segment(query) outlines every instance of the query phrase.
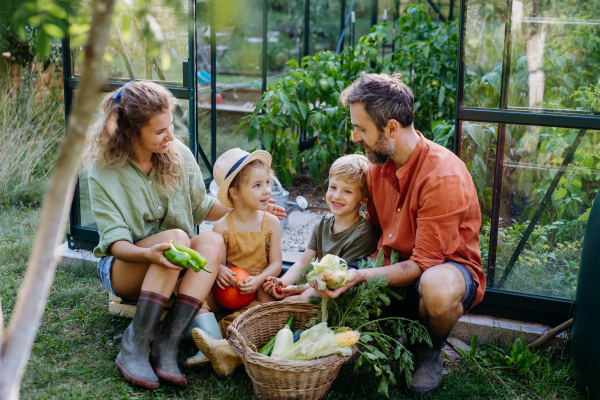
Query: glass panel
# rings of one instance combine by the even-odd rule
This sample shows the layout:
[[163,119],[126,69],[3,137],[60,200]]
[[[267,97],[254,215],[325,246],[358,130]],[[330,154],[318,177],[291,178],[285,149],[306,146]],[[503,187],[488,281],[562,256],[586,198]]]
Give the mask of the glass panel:
[[497,108],[501,105],[499,101],[506,13],[506,2],[498,2],[492,4],[486,0],[470,0],[466,3],[465,34],[463,44],[464,80],[462,106],[469,107]]
[[327,50],[336,51],[340,33],[341,7],[341,0],[310,0],[310,26],[309,49],[309,54],[313,55],[320,51]]
[[489,246],[489,240],[492,210],[492,199],[494,183],[494,175],[496,155],[496,149],[498,126],[493,124],[462,121],[460,156],[462,160],[466,165],[473,179],[477,192],[482,218],[480,234],[480,244],[483,267],[487,274]]
[[583,1],[569,0],[550,0],[543,2],[536,0],[514,0],[512,16],[512,53],[510,89],[508,103],[509,107],[521,107],[527,109],[564,110],[583,110],[590,112],[592,102],[587,100],[585,94],[576,94],[584,88],[597,83],[600,76],[600,20],[597,16],[597,12],[600,8],[600,0]]
[[[149,53],[148,43],[142,32],[147,26],[147,18],[139,19],[135,17],[137,1],[131,9],[121,3],[121,14],[114,16],[105,59],[105,66],[109,80],[132,80],[135,75],[136,81],[141,79],[158,81],[169,86],[183,87],[183,62],[187,62],[189,57],[188,20],[187,2],[182,2],[181,8],[177,10],[167,3],[153,0],[150,5],[149,15],[154,18],[160,27],[163,37],[162,52],[157,54]],[[73,70],[76,75],[80,74],[81,66],[81,61],[78,57],[81,48],[73,48]],[[129,31],[120,25],[125,18],[131,26]],[[170,60],[170,68],[164,68],[166,54]]]
[[[293,0],[282,0],[275,2],[268,2],[268,30],[267,34],[268,44],[268,53],[267,70],[269,76],[275,76],[284,73],[287,69],[286,62],[293,59],[300,60],[301,56],[301,46],[304,12],[304,2]],[[268,85],[276,83],[270,79]]]
[[[354,44],[356,45],[361,37],[366,35],[370,32],[371,26],[371,13],[373,2],[373,0],[355,0],[354,5],[352,9],[355,13],[355,22],[353,26],[351,19],[348,19],[348,25],[345,32],[345,38],[342,48],[351,45],[351,37],[354,33]],[[350,10],[349,8],[352,3],[352,0],[346,0],[344,21]],[[334,48],[335,51],[339,38],[339,29],[338,31]],[[340,17],[338,13],[337,20],[339,21]],[[390,18],[390,13],[387,18]],[[339,27],[339,22],[338,23],[338,29]],[[341,5],[339,9],[341,10]]]
[[[215,106],[217,110],[216,143],[216,158],[229,149],[237,147],[248,150],[253,149],[260,144],[257,139],[249,143],[244,130],[237,131],[238,125],[242,122],[242,118],[254,111],[253,104],[261,98],[262,83],[261,68],[262,64],[263,0],[223,0],[216,3],[216,25],[215,29],[217,40],[215,51],[217,52],[217,97]],[[209,79],[198,78],[199,87],[198,98],[198,135],[199,143],[211,161],[211,109],[210,64],[210,19],[202,20],[203,28],[198,32],[199,40],[203,37],[204,46],[199,46],[198,52],[204,51],[208,64],[198,57],[199,75],[204,74]],[[209,171],[201,164],[203,176],[210,177]],[[208,10],[208,2],[204,7]]]
[[88,183],[87,172],[85,173],[80,173],[79,179],[80,207],[81,222],[81,226],[93,228],[98,228],[92,216],[90,200]]
[[[501,289],[510,291],[570,299],[574,298],[582,242],[591,205],[596,195],[600,178],[600,132],[546,127],[508,125],[506,130],[501,198],[499,206],[500,226],[499,224],[496,281],[498,287],[505,273],[508,279]],[[551,196],[523,250],[512,269],[508,272],[507,264],[548,190]],[[571,152],[572,160],[566,165],[562,164]]]

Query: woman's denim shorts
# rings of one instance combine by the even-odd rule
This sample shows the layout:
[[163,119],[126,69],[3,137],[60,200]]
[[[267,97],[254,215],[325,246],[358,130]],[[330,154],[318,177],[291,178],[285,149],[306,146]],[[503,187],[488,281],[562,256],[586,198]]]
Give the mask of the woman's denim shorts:
[[111,293],[116,296],[121,298],[121,304],[135,304],[137,303],[128,300],[116,293],[112,285],[111,278],[112,267],[114,263],[115,258],[112,256],[102,257],[97,266],[97,276],[99,279],[108,290]]
[[115,258],[112,256],[102,257],[97,266],[97,276],[104,285],[108,290],[109,292],[118,297],[120,297],[114,290],[111,281],[111,276],[112,268]]

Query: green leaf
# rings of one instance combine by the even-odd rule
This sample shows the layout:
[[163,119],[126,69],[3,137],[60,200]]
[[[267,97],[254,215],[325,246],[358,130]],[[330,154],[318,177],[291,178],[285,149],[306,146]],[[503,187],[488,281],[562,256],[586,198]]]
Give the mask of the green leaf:
[[390,262],[391,264],[395,264],[399,262],[401,258],[401,255],[399,251],[395,249],[392,249],[390,258]]
[[43,29],[49,36],[61,39],[65,36],[63,30],[56,25],[49,23],[44,23],[42,27]]
[[272,138],[271,134],[264,132],[262,132],[259,137],[259,138],[265,149],[265,150],[270,152],[272,148]]
[[308,107],[307,103],[302,101],[298,101],[298,107],[300,111],[301,116],[303,121],[306,121],[306,117],[308,112]]
[[286,169],[285,168],[281,170],[280,177],[281,183],[284,187],[289,188],[292,186],[292,178],[290,172]]
[[382,248],[380,250],[376,259],[374,267],[377,268],[382,267],[384,263],[385,259],[385,255]]
[[328,155],[326,150],[322,148],[318,150],[318,159],[321,164],[322,165],[326,165],[328,160]]
[[441,108],[444,102],[446,89],[444,85],[441,85],[438,97],[438,107]]
[[557,200],[563,199],[566,196],[567,192],[568,191],[563,188],[558,188],[554,193],[554,199]]
[[472,335],[471,342],[471,350],[472,354],[475,354],[477,349],[478,341],[477,337],[476,335]]
[[377,391],[378,394],[387,397],[385,398],[389,398],[388,389],[389,385],[389,381],[387,377],[383,374],[382,376],[379,383]]
[[570,89],[574,89],[575,85],[575,81],[573,77],[569,74],[563,76],[563,79],[567,85]]

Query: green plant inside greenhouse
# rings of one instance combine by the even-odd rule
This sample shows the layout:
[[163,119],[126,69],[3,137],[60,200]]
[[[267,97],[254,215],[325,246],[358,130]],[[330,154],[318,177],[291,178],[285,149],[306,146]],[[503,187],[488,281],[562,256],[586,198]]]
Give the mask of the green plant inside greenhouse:
[[252,398],[359,399],[600,398],[597,359],[600,355],[596,281],[600,208],[594,201],[600,187],[600,21],[596,16],[600,0],[217,0],[4,0],[0,9],[0,122],[4,137],[0,158],[0,399],[101,399]]

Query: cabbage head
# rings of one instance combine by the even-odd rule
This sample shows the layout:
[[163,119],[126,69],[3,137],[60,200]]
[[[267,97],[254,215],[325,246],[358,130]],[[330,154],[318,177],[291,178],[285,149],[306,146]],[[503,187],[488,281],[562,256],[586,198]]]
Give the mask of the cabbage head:
[[327,288],[333,290],[338,289],[349,283],[351,278],[345,261],[340,257],[333,255],[325,255],[321,260],[312,263],[313,271],[309,272],[307,276],[307,282],[311,287],[314,286],[314,282],[317,282],[319,290],[324,290]]

